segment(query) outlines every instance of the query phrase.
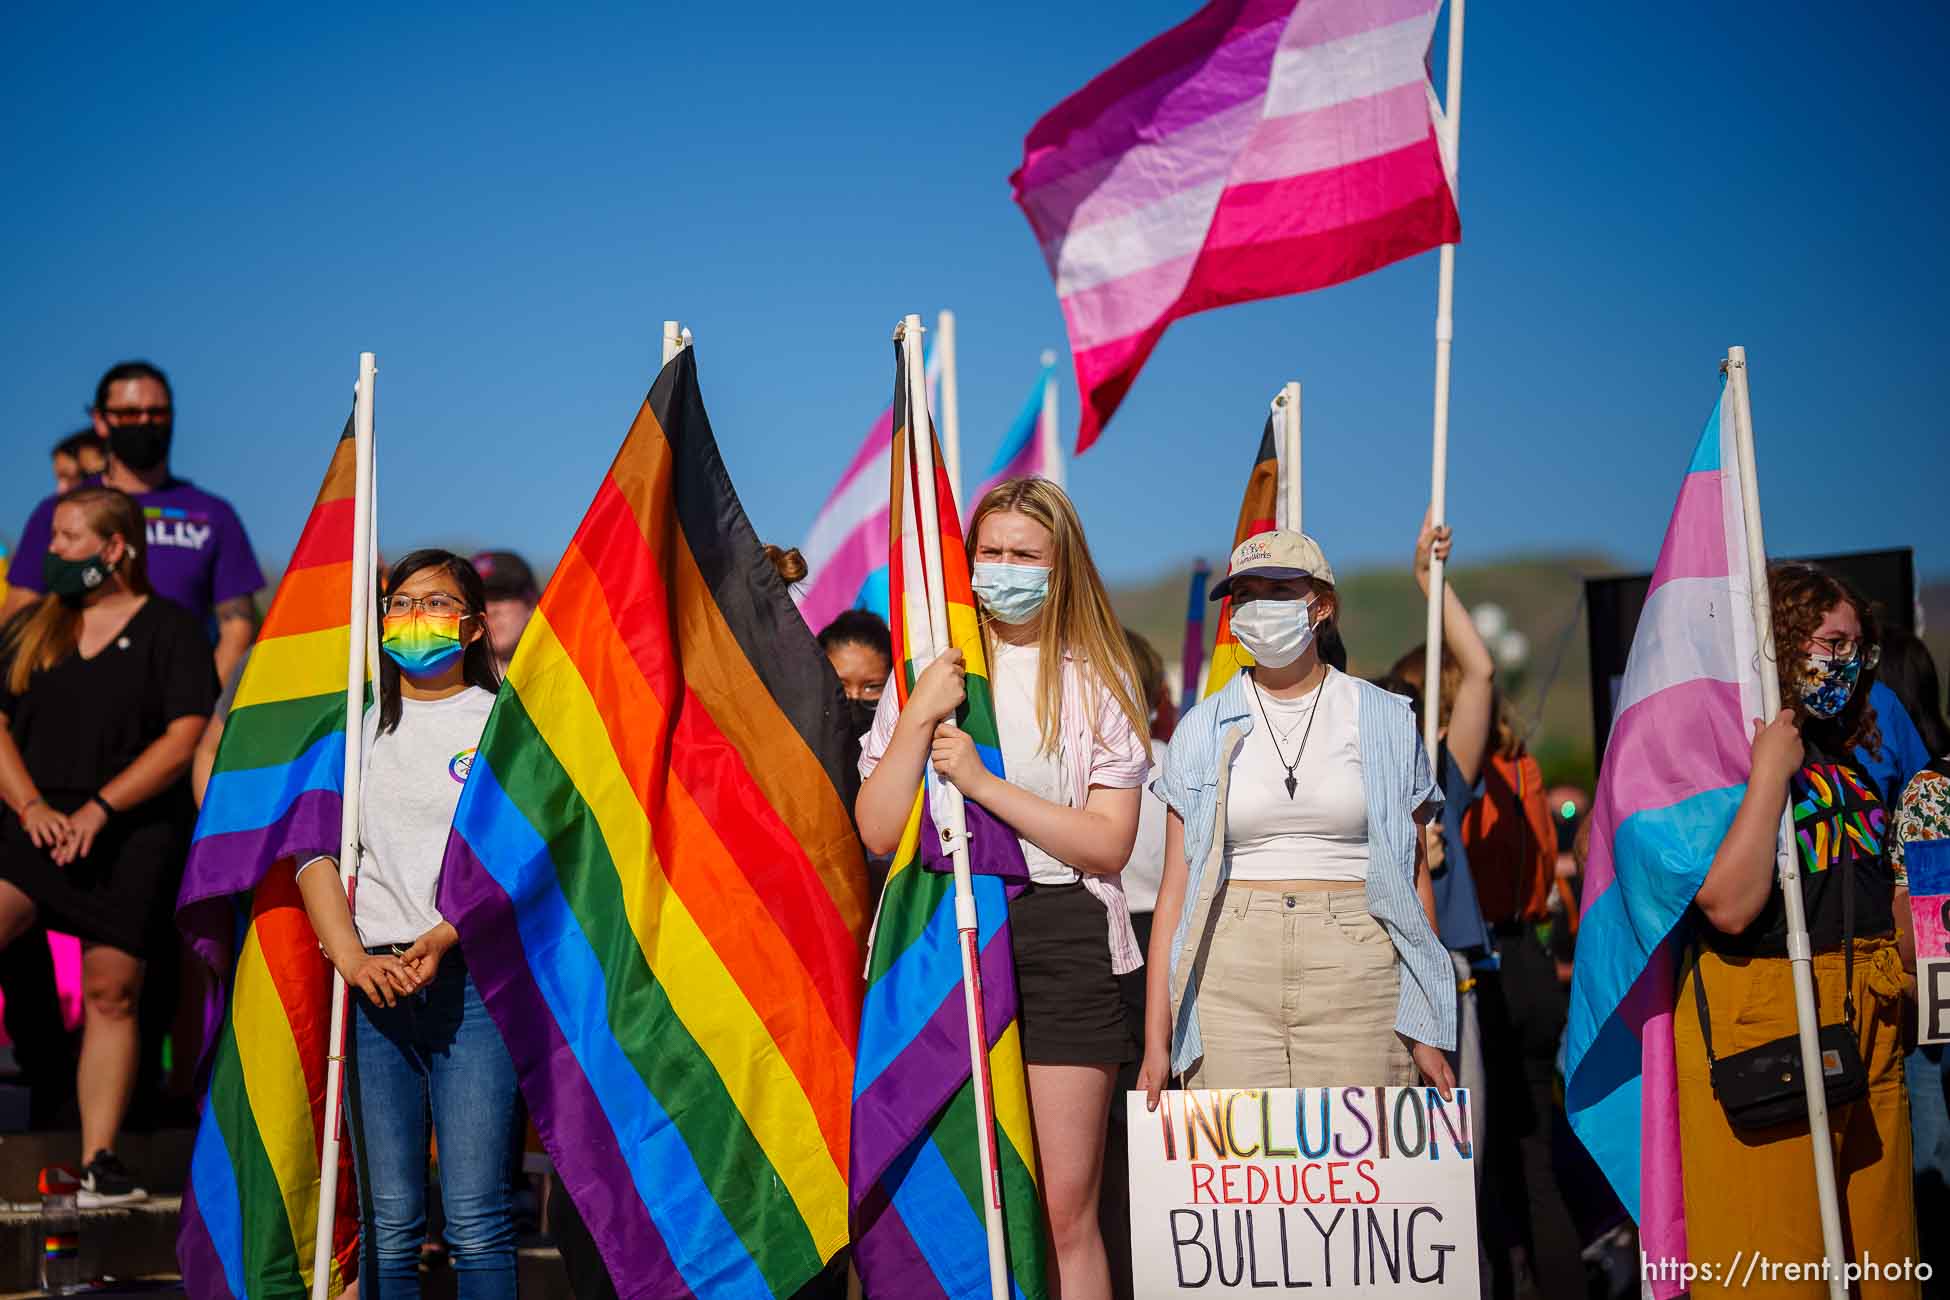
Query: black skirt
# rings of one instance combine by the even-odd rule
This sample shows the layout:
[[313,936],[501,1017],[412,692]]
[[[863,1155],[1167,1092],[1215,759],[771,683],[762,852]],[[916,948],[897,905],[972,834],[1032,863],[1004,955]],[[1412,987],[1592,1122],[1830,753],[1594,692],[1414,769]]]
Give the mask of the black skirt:
[[[0,878],[17,886],[36,904],[41,925],[74,935],[86,943],[102,943],[139,957],[148,957],[170,934],[175,899],[187,850],[191,821],[187,799],[175,789],[110,822],[97,837],[89,855],[62,867],[32,842],[19,818],[0,812],[5,827],[0,836]],[[63,813],[77,811],[94,792],[53,792],[42,794],[50,806]]]
[[1032,885],[1010,902],[1009,911],[1020,1005],[1020,1028],[1026,1064],[1120,1065],[1136,1058],[1135,1043],[1126,1018],[1121,988],[1112,970],[1106,907],[1079,882],[1066,885]]

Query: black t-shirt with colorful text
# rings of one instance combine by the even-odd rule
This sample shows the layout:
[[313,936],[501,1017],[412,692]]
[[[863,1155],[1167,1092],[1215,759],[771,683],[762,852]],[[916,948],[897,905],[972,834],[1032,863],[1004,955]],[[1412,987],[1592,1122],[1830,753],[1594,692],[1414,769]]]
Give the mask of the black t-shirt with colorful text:
[[[1845,902],[1851,876],[1855,901],[1854,934],[1860,938],[1892,935],[1894,876],[1884,851],[1891,813],[1872,777],[1853,759],[1835,759],[1810,743],[1805,764],[1790,781],[1788,808],[1794,831],[1794,848],[1812,945],[1816,950],[1840,948],[1845,932]],[[1739,936],[1708,931],[1708,944],[1719,952],[1747,955],[1784,955],[1786,919],[1782,892],[1777,878],[1758,918]]]

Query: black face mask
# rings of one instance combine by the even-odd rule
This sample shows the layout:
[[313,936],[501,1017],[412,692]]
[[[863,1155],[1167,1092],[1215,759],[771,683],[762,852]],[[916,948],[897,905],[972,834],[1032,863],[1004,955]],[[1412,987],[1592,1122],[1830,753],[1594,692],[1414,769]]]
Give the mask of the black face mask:
[[874,719],[878,708],[878,701],[848,698],[845,702],[846,710],[844,719],[848,727],[848,735],[855,739],[865,736],[872,728]]
[[68,560],[49,552],[43,556],[43,579],[46,590],[71,604],[78,604],[90,593],[108,581],[112,571],[99,554],[80,560]]
[[140,472],[152,470],[167,460],[174,426],[169,422],[143,424],[111,425],[108,436],[109,451],[120,461],[131,469]]

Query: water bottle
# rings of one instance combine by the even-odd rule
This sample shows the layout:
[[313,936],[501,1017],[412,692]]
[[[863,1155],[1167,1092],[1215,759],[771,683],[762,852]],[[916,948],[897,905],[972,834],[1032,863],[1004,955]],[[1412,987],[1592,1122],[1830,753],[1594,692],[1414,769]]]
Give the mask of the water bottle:
[[78,1184],[72,1175],[59,1167],[42,1170],[40,1180],[42,1197],[37,1234],[41,1247],[39,1279],[42,1291],[50,1295],[72,1294],[82,1290],[80,1250],[80,1218],[77,1197]]

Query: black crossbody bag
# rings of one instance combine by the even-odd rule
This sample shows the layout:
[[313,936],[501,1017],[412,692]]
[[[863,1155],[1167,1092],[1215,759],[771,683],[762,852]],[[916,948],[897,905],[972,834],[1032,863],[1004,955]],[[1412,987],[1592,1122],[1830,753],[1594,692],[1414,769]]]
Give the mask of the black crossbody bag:
[[[1698,1012],[1713,1088],[1733,1129],[1760,1130],[1808,1118],[1798,1032],[1723,1058],[1714,1056],[1707,999],[1703,989],[1703,967],[1695,964],[1694,981]],[[1818,1040],[1827,1100],[1830,1110],[1867,1096],[1867,1072],[1857,1044],[1853,990],[1855,919],[1855,863],[1852,857],[1843,865],[1845,981],[1844,1022],[1818,1026]]]

